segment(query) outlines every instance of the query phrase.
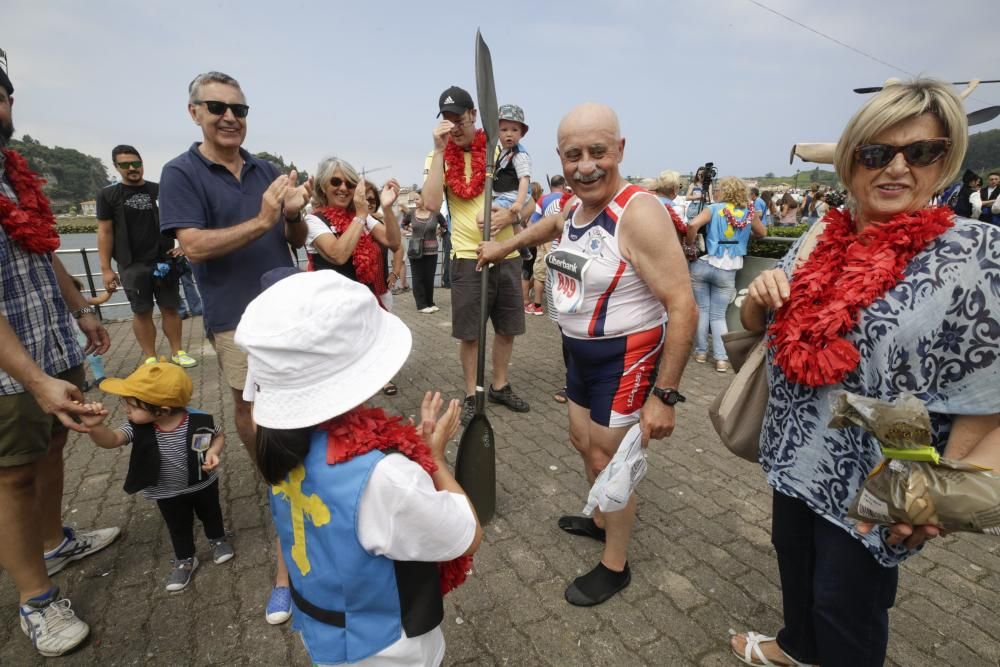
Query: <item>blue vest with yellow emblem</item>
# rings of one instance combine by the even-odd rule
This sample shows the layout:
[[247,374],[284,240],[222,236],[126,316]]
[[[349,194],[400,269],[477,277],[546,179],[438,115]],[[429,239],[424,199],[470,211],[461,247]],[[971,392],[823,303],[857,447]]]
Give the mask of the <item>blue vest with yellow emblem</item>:
[[313,662],[331,664],[359,661],[376,654],[400,639],[403,630],[408,637],[419,636],[436,628],[444,617],[437,564],[395,561],[368,553],[357,539],[358,505],[374,466],[387,455],[376,449],[334,466],[327,463],[327,431],[315,431],[304,463],[290,472],[287,480],[271,488],[272,514],[290,576],[295,606],[293,627],[300,632]]
[[[729,204],[720,203],[710,205],[711,216],[707,232],[707,254],[711,256],[720,257],[727,251],[732,256],[742,256],[746,254],[751,231],[751,224],[752,208],[734,208]],[[736,221],[747,220],[747,224],[740,229],[731,227],[723,212],[728,205]]]

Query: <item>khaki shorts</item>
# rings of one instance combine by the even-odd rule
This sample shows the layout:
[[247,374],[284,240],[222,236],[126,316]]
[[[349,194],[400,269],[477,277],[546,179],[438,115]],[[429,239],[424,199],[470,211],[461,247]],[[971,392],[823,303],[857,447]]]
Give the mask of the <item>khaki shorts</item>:
[[546,282],[547,270],[547,266],[545,262],[545,257],[551,250],[551,243],[547,243],[537,247],[537,256],[534,263],[533,270],[533,277],[535,281],[542,283]]
[[[0,467],[12,467],[30,464],[47,455],[52,437],[67,432],[66,427],[56,418],[43,412],[39,405],[31,394],[25,392],[17,394],[0,396]],[[55,376],[82,388],[85,382],[85,373],[83,365],[79,365]]]
[[234,342],[235,330],[226,331],[213,333],[211,340],[213,347],[217,354],[218,362],[226,382],[230,387],[242,392],[246,384],[247,370],[247,354]]

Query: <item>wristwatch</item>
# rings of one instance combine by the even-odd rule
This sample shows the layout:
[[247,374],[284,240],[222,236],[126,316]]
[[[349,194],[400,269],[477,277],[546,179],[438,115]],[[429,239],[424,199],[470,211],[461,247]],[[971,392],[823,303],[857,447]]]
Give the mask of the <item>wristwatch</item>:
[[88,314],[96,314],[97,312],[96,307],[88,305],[71,313],[75,319],[80,319],[83,315]]
[[677,403],[681,403],[686,401],[686,398],[678,390],[671,388],[663,388],[654,386],[651,393],[660,399],[665,405],[673,406]]

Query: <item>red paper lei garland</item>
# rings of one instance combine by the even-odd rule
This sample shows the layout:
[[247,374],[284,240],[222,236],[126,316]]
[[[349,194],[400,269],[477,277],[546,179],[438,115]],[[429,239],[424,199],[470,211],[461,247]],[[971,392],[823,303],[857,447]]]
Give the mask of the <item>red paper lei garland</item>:
[[870,225],[859,234],[848,212],[831,209],[824,219],[827,225],[810,257],[795,273],[787,302],[777,313],[768,331],[771,338],[770,345],[776,349],[775,361],[790,381],[814,387],[838,383],[859,364],[860,352],[845,337],[857,323],[860,311],[882,297],[904,277],[904,270],[913,257],[954,224],[954,213],[947,207],[928,207],[911,214],[899,214],[883,224]]
[[[317,428],[328,431],[327,463],[331,465],[343,462],[376,449],[380,450],[395,449],[422,467],[429,475],[438,469],[429,449],[413,425],[402,421],[401,417],[388,417],[382,408],[368,408],[360,406],[325,423]],[[453,560],[439,564],[441,594],[446,594],[463,583],[472,565],[472,556],[461,556]]]
[[[380,294],[375,285],[378,274],[378,267],[381,257],[377,242],[371,234],[364,232],[360,237],[352,255],[352,261],[356,270],[358,281],[369,287],[376,295]],[[315,211],[321,218],[325,219],[339,236],[343,234],[354,218],[363,216],[358,216],[349,209],[327,206]]]
[[8,237],[24,250],[36,254],[54,252],[60,246],[60,240],[55,227],[55,221],[47,198],[42,191],[44,180],[32,172],[25,159],[13,150],[2,150],[5,160],[5,173],[18,198],[18,204],[7,198],[0,196],[0,223]]
[[471,176],[466,181],[464,155],[466,151],[450,140],[446,146],[444,155],[446,183],[450,191],[461,199],[472,199],[480,195],[484,191],[486,171],[486,136],[484,131],[481,129],[476,131],[471,147]]

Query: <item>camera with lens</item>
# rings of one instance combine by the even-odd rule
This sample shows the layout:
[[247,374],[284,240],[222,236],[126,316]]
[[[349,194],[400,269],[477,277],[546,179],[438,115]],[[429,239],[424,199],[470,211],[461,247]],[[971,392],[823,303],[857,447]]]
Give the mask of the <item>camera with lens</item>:
[[701,186],[704,192],[707,192],[708,188],[711,183],[717,176],[717,170],[714,166],[714,162],[706,162],[702,168],[702,181]]

